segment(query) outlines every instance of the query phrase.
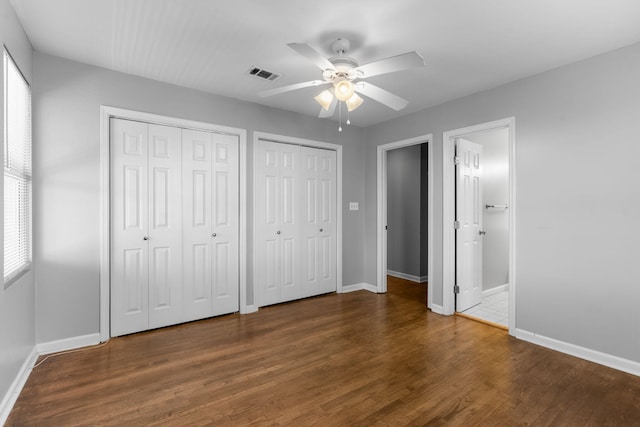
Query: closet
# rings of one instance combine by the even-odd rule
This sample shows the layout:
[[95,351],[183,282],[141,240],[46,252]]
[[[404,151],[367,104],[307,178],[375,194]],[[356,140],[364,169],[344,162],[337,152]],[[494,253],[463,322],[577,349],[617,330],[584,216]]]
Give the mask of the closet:
[[239,305],[238,290],[238,136],[228,135],[112,118],[110,122],[111,278],[111,337],[237,311]]
[[256,287],[258,291],[258,305],[263,306],[336,291],[336,151],[261,140],[256,145],[256,241]]

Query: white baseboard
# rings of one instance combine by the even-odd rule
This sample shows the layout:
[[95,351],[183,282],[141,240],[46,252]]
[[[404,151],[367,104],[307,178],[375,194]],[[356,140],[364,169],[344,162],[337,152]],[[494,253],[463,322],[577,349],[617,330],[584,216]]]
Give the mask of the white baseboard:
[[100,334],[98,333],[53,341],[37,344],[37,350],[40,355],[44,355],[64,351],[75,349],[88,346],[96,345],[100,343]]
[[35,364],[38,357],[37,347],[35,345],[30,354],[28,355],[15,378],[4,397],[0,403],[0,425],[4,425],[9,416],[9,415],[30,375],[32,369]]
[[363,289],[373,293],[378,293],[378,289],[377,286],[366,283],[363,283]]
[[503,284],[505,285],[500,285],[493,288],[482,291],[482,297],[486,297],[492,295],[505,291],[509,291],[509,284]]
[[359,284],[354,284],[343,286],[341,292],[339,293],[347,293],[362,290],[364,290],[364,283],[357,283]]
[[640,376],[640,363],[605,353],[572,344],[519,329],[516,329],[515,334],[516,338],[558,351],[567,354],[599,364],[638,376]]
[[418,283],[423,283],[428,282],[428,276],[421,276],[421,277],[400,272],[393,271],[391,270],[387,270],[387,275],[407,280]]
[[443,315],[444,314],[444,310],[443,306],[434,304],[433,305],[432,303],[430,308],[432,312]]

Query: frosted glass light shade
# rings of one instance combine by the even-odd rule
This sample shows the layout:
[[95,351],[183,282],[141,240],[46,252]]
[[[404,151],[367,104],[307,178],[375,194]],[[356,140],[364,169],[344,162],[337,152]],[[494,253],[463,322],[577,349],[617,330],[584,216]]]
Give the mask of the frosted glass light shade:
[[314,97],[314,98],[322,107],[323,108],[328,111],[332,101],[333,101],[333,95],[329,90],[325,90],[321,92],[321,93]]
[[363,102],[363,99],[360,97],[355,93],[346,101],[345,101],[347,108],[349,112],[354,110],[360,106]]
[[341,101],[345,101],[345,102],[353,96],[355,89],[353,84],[348,80],[342,80],[334,85],[334,89],[336,98]]

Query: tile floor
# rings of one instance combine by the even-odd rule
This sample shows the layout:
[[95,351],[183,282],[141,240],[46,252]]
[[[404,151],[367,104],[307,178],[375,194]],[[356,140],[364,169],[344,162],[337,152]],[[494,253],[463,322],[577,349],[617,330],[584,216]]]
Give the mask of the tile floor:
[[508,306],[509,300],[509,294],[508,290],[506,290],[489,296],[483,297],[481,303],[466,310],[463,313],[506,326],[508,326],[509,312]]

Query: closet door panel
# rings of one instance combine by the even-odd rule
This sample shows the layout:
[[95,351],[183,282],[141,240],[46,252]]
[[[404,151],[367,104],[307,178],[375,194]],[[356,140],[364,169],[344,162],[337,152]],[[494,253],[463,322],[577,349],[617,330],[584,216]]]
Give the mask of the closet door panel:
[[212,253],[211,242],[212,226],[211,222],[212,214],[212,164],[211,133],[192,130],[182,130],[182,176],[183,236],[183,321],[189,321],[213,316],[212,289],[212,276],[211,261]]
[[182,151],[181,132],[179,128],[155,125],[149,125],[149,225],[149,328],[155,328],[180,323],[182,319],[182,174]]
[[256,216],[257,252],[256,267],[257,273],[254,279],[257,283],[258,295],[258,305],[263,306],[277,303],[282,301],[281,282],[282,269],[280,260],[281,242],[280,236],[282,232],[280,228],[280,195],[281,191],[280,180],[280,169],[281,159],[280,144],[259,141],[255,146],[256,176],[256,204],[255,208]]
[[281,283],[282,301],[288,301],[304,297],[300,284],[300,277],[301,271],[299,260],[301,247],[300,230],[300,197],[301,193],[300,176],[300,146],[285,144],[278,144],[281,158],[280,165],[280,187],[279,208],[280,253]]
[[318,191],[318,156],[315,150],[306,147],[302,147],[301,152],[301,177],[303,188],[301,212],[301,238],[304,243],[302,248],[301,265],[301,273],[302,279],[300,283],[302,295],[306,297],[318,294],[319,271],[318,270],[318,253],[320,249],[319,242]]
[[147,159],[148,145],[148,129],[146,124],[118,119],[110,119],[111,177],[111,281],[111,336],[118,336],[147,329],[149,309],[148,304],[148,266],[149,250],[146,238],[148,231],[148,163]]
[[238,154],[239,142],[237,136],[230,135],[212,134],[213,161],[212,184],[213,193],[212,226],[211,240],[212,244],[212,278],[213,314],[218,315],[239,311],[239,267],[238,246],[239,224],[239,161]]

